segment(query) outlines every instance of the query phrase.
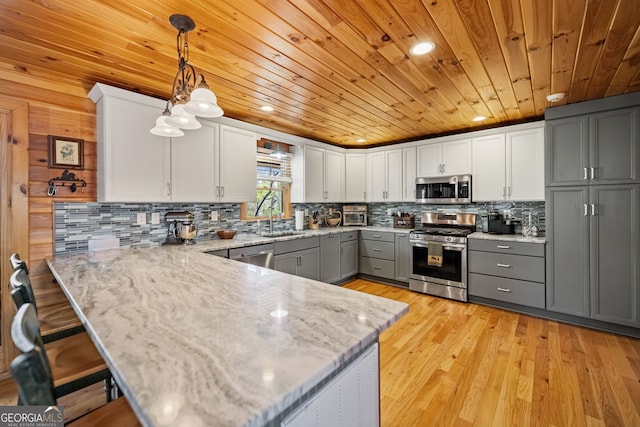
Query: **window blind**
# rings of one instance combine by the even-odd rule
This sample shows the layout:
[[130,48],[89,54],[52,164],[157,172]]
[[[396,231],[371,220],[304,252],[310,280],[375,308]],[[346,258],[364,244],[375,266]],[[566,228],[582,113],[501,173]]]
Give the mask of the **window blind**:
[[269,155],[259,151],[257,154],[257,181],[275,181],[289,183],[292,181],[291,176],[291,161],[289,157],[279,159],[269,156]]

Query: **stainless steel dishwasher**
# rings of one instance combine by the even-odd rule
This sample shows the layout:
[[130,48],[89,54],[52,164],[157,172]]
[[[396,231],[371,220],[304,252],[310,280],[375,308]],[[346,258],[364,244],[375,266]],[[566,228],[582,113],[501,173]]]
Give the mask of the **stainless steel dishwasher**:
[[229,250],[229,259],[235,260],[241,262],[272,269],[274,268],[274,248],[273,244],[261,244],[263,245],[258,245],[232,249]]

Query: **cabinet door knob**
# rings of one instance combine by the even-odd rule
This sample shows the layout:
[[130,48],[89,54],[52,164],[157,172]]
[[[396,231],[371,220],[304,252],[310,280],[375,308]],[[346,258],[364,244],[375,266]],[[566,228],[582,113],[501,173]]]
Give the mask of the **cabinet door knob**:
[[596,216],[596,209],[595,204],[591,204],[590,207],[591,205],[591,216]]
[[166,194],[167,196],[171,196],[171,185],[170,183],[166,183],[166,190],[167,188]]
[[595,169],[594,167],[590,167],[590,179],[595,179]]
[[583,179],[586,180],[588,179],[588,169],[589,168],[585,167],[583,169],[584,174],[583,175]]
[[584,204],[583,207],[584,211],[583,212],[583,216],[587,216],[588,214],[588,208],[587,204]]

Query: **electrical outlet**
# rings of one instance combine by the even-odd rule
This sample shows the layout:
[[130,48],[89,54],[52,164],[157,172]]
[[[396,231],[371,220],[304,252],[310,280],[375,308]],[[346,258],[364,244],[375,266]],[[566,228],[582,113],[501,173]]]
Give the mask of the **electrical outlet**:
[[145,225],[146,223],[146,214],[144,213],[137,213],[137,225]]
[[304,213],[305,216],[309,216],[308,209],[306,209],[305,208]]
[[387,216],[389,216],[393,215],[393,213],[392,208],[387,208],[386,212]]
[[151,215],[151,224],[159,224],[160,222],[160,213],[156,212],[153,212]]
[[211,221],[216,222],[220,221],[219,220],[219,216],[218,211],[214,210],[212,211],[211,212],[210,217]]

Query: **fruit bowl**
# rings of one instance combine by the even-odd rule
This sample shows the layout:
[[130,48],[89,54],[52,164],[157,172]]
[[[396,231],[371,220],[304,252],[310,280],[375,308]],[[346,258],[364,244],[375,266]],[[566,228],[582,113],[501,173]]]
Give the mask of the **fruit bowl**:
[[326,218],[326,220],[329,226],[334,227],[338,226],[340,224],[341,220],[341,218]]
[[237,230],[217,230],[216,232],[219,238],[222,239],[232,239],[235,235],[237,232]]

